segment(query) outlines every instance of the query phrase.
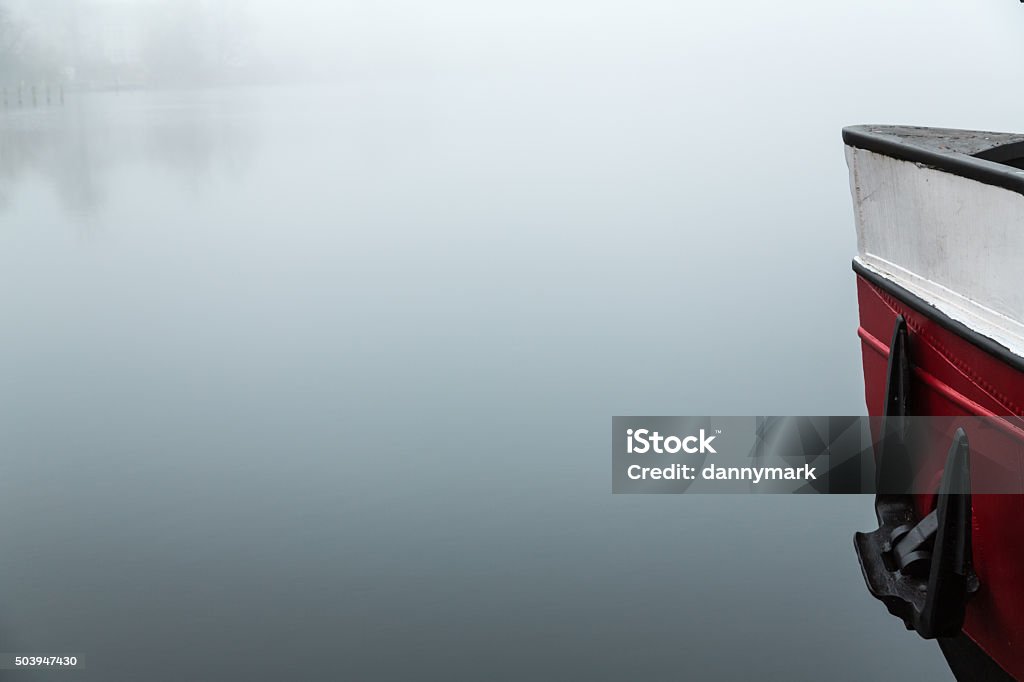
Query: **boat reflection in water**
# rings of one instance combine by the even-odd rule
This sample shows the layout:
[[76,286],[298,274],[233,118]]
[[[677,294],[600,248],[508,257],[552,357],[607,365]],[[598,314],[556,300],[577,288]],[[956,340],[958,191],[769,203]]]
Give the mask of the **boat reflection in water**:
[[238,103],[239,98],[253,107],[259,107],[259,91],[246,93],[194,92],[182,106],[180,93],[134,92],[112,97],[107,93],[69,93],[63,105],[0,109],[0,211],[20,189],[18,182],[33,174],[44,177],[53,188],[61,207],[85,218],[92,216],[105,200],[109,174],[128,171],[140,164],[164,167],[173,177],[198,189],[212,174],[238,175],[251,164],[259,139],[255,128]]

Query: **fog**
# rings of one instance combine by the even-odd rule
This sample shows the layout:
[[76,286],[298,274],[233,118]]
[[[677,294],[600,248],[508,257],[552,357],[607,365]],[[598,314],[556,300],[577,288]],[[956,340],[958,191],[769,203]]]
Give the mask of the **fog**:
[[957,87],[945,101],[968,99],[1008,80],[1020,60],[1019,7],[1001,0],[983,2],[821,3],[706,3],[575,1],[474,2],[470,0],[424,3],[411,0],[360,2],[238,0],[2,0],[10,27],[1,34],[0,55],[24,52],[33,68],[45,68],[66,79],[104,81],[112,78],[140,84],[372,77],[400,74],[415,77],[467,74],[489,77],[514,74],[545,80],[572,79],[566,86],[600,88],[626,77],[636,88],[657,85],[679,98],[719,97],[732,91],[791,98],[793,87],[852,98],[849,86],[858,87],[857,99],[887,97],[916,99],[935,87]]
[[612,415],[844,415],[865,411],[852,260],[856,245],[840,128],[873,122],[1021,131],[1024,7],[1011,0],[895,3],[441,2],[110,1],[0,0],[0,331],[0,653],[78,653],[87,669],[56,674],[13,672],[12,679],[166,680],[279,679],[949,679],[938,648],[914,637],[867,595],[852,547],[852,532],[873,527],[872,499],[855,497],[612,496],[608,437]]

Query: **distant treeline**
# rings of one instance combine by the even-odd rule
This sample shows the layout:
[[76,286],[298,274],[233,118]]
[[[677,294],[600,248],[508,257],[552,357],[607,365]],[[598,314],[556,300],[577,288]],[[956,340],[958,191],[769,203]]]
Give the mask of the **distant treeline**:
[[37,82],[62,83],[78,88],[195,84],[256,81],[263,77],[274,77],[276,69],[261,60],[248,39],[244,2],[203,3],[196,0],[172,0],[144,4],[59,2],[55,0],[34,0],[30,3],[13,0],[0,0],[0,85]]
[[32,40],[28,28],[24,23],[17,21],[8,7],[0,3],[0,83],[10,83],[24,81],[47,80],[57,80],[61,75],[60,64],[56,54],[47,50],[40,44]]

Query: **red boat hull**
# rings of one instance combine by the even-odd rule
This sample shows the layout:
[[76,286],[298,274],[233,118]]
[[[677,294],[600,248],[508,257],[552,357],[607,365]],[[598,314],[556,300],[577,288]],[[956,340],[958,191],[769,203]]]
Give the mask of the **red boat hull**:
[[[905,318],[912,350],[912,374],[911,389],[913,414],[958,417],[1024,417],[1024,361],[957,323],[903,289],[856,265],[857,279],[866,403],[870,415],[883,415],[890,339],[899,314]],[[1024,495],[973,495],[973,563],[981,586],[968,602],[963,632],[993,661],[1015,678],[1024,679]],[[1000,463],[1009,474],[1024,482],[1024,470],[1018,456]],[[934,479],[939,481],[945,451],[942,443],[935,443]],[[919,495],[914,499],[920,515],[932,509],[934,496]]]

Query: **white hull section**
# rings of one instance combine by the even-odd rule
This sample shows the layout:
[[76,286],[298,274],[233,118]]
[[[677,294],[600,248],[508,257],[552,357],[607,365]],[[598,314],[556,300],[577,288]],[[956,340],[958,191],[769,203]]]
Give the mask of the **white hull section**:
[[947,315],[1005,347],[1018,356],[1024,356],[1024,197],[1019,193],[925,166],[847,145],[846,154],[855,209],[859,263],[914,294]]

